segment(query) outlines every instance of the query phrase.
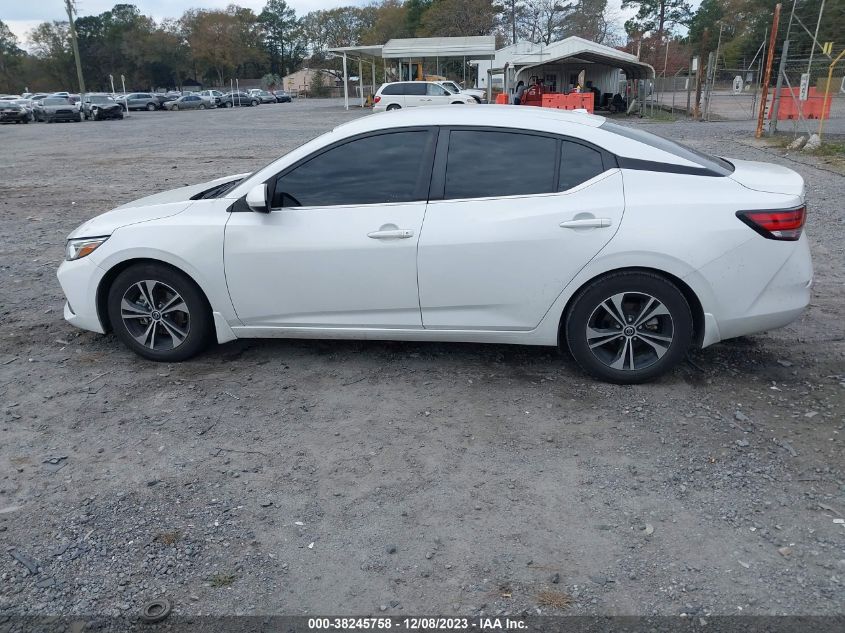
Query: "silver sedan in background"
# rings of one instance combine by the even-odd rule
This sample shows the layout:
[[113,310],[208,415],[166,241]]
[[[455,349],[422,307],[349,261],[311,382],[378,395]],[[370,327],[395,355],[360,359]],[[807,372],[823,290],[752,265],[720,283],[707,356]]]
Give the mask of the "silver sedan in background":
[[183,96],[173,101],[165,102],[163,105],[165,109],[173,111],[179,110],[198,109],[203,110],[210,107],[207,101],[198,95],[186,95],[188,96]]

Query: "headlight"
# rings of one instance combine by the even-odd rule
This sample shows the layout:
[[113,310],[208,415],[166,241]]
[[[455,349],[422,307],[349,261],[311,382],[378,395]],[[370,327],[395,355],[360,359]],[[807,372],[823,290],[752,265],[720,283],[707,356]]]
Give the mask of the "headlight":
[[66,261],[72,261],[87,256],[95,250],[108,239],[108,235],[104,237],[98,237],[74,239],[68,240],[66,246]]

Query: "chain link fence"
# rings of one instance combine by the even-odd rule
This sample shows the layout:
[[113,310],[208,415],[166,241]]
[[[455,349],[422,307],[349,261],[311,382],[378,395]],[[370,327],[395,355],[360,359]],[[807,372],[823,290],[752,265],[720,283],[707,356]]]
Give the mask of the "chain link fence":
[[[683,116],[695,116],[706,121],[729,120],[734,121],[755,120],[758,115],[762,93],[761,86],[764,61],[761,56],[747,67],[726,67],[722,58],[717,64],[712,54],[698,73],[688,67],[680,70],[673,76],[656,77],[653,91],[646,103],[646,109],[657,108]],[[774,119],[774,95],[779,94],[777,113],[780,129],[797,128],[798,132],[804,133],[818,125],[818,120],[822,113],[832,118],[845,119],[845,63],[835,70],[831,80],[828,101],[824,99],[830,61],[829,56],[818,54],[813,57],[789,58],[782,71],[777,61],[773,67],[764,116],[766,123]],[[777,81],[779,73],[781,78],[779,93]]]

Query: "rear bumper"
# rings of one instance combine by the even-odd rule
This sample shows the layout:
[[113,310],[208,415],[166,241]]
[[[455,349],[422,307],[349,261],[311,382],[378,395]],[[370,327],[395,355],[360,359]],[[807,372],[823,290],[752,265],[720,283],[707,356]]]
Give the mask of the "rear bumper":
[[[744,265],[745,270],[720,270],[714,265],[712,270],[706,271],[707,267],[699,272],[718,273],[724,287],[731,286],[730,295],[724,294],[716,298],[717,304],[712,311],[705,306],[705,320],[712,319],[716,325],[715,331],[706,332],[703,346],[727,339],[775,329],[786,326],[800,317],[810,303],[813,283],[813,269],[808,240],[804,234],[774,274],[769,273],[765,278],[761,278],[759,266],[752,265],[753,258]],[[765,240],[761,248],[776,248],[785,244]],[[725,284],[724,279],[745,280],[741,288],[738,283]]]

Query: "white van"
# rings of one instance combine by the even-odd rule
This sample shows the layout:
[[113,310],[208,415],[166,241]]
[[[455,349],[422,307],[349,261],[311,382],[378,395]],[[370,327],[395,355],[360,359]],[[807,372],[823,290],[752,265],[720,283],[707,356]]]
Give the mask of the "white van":
[[454,94],[437,82],[423,81],[409,81],[383,84],[375,94],[373,108],[374,112],[404,108],[431,105],[454,104],[477,104],[476,100],[471,95],[459,94]]

